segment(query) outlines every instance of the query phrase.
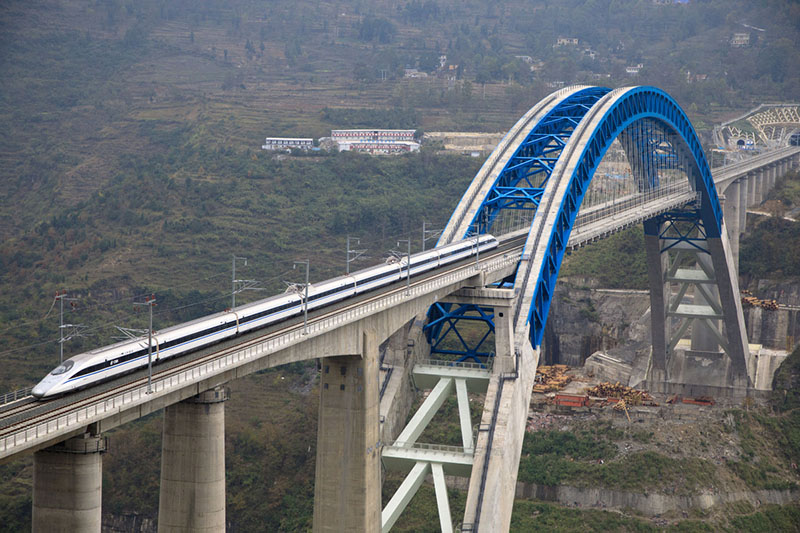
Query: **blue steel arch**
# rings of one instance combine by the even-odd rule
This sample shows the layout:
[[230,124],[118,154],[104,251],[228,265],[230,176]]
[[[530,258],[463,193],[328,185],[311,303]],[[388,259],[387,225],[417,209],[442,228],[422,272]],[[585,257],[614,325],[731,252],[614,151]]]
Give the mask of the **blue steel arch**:
[[558,274],[577,213],[597,167],[603,156],[614,140],[630,125],[638,121],[649,119],[654,120],[676,134],[690,156],[693,170],[689,175],[701,197],[699,213],[708,238],[720,238],[722,228],[722,210],[708,163],[694,128],[686,115],[673,98],[659,88],[642,86],[611,91],[596,103],[592,110],[583,118],[595,126],[590,129],[590,124],[580,130],[579,138],[571,138],[570,143],[582,150],[577,164],[570,175],[566,194],[557,209],[556,222],[549,237],[546,254],[536,279],[534,294],[527,321],[530,327],[530,340],[533,347],[540,346],[549,309]]
[[492,225],[502,210],[514,209],[519,210],[537,210],[543,193],[556,164],[568,140],[584,116],[610,89],[602,87],[588,87],[565,98],[536,123],[497,176],[490,190],[476,211],[471,224],[480,233],[489,233]]
[[[474,232],[489,233],[493,223],[503,209],[526,209],[536,211],[557,166],[564,173],[565,161],[580,149],[579,160],[572,171],[566,195],[557,207],[557,219],[549,239],[546,256],[538,273],[528,272],[523,278],[522,292],[531,276],[536,273],[534,292],[527,318],[531,345],[540,346],[557,276],[576,216],[598,164],[613,141],[619,137],[628,139],[626,150],[632,167],[638,167],[643,175],[642,188],[658,187],[653,170],[666,165],[675,168],[679,149],[692,168],[684,168],[701,198],[701,207],[698,213],[708,238],[720,238],[722,223],[722,211],[706,157],[691,122],[675,100],[662,90],[654,87],[641,86],[613,90],[603,87],[587,87],[575,89],[564,97],[558,90],[544,100],[561,98],[549,112],[535,123],[500,170],[491,187],[483,198],[468,198],[468,190],[447,225],[461,228],[460,235],[451,233],[448,239],[465,237]],[[672,133],[680,146],[667,145],[662,137],[650,135],[653,123]],[[465,228],[460,219],[466,211],[473,213],[471,223]],[[518,309],[516,317],[527,310]],[[537,218],[548,213],[536,213]],[[458,318],[457,308],[452,317]]]

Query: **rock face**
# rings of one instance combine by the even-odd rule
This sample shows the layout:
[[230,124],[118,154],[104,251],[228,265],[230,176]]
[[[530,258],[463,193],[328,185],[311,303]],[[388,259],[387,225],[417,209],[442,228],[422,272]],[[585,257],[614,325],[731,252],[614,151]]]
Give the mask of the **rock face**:
[[647,516],[658,516],[668,512],[681,511],[687,512],[698,509],[707,510],[720,504],[746,501],[757,507],[764,504],[782,505],[795,501],[799,495],[796,491],[786,490],[768,490],[704,493],[686,496],[678,496],[656,493],[635,493],[596,487],[551,486],[517,483],[516,497],[521,498],[557,502],[564,505],[583,508],[618,509],[631,509]]
[[767,348],[791,351],[794,345],[800,341],[800,283],[776,282],[768,280],[759,280],[750,284],[749,289],[759,298],[766,300],[776,300],[781,307],[777,310],[769,310],[758,307],[749,307],[744,310],[747,332],[751,343],[761,344]]
[[587,358],[596,351],[603,350],[631,363],[642,343],[650,343],[649,292],[642,291],[598,289],[592,279],[570,278],[558,282],[547,322],[543,344],[544,364],[566,364],[572,366],[582,366]]
[[[651,342],[650,332],[649,291],[613,290],[597,288],[595,280],[580,278],[559,279],[546,326],[543,344],[544,364],[566,364],[572,366],[582,366],[588,357],[598,350],[633,365],[640,351]],[[765,348],[790,351],[800,340],[800,283],[778,283],[762,280],[751,284],[751,290],[761,299],[776,299],[782,308],[774,311],[756,307],[744,308],[744,314],[750,344],[762,344]]]

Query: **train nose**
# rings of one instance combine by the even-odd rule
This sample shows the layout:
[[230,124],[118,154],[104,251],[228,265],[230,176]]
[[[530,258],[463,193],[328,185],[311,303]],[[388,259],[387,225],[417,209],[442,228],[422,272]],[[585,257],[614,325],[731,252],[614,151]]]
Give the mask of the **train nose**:
[[42,398],[48,390],[40,384],[33,388],[31,392],[32,396],[36,397],[37,398]]

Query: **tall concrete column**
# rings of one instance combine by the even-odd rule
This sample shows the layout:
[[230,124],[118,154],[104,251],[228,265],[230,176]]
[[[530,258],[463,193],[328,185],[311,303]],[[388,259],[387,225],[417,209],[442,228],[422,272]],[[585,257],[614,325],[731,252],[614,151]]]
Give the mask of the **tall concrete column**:
[[224,402],[228,395],[227,388],[219,387],[205,392],[184,401],[165,408],[162,448],[162,461],[158,524],[158,532],[225,532],[225,465]]
[[654,218],[644,222],[646,256],[650,289],[651,334],[652,344],[652,364],[647,379],[657,382],[667,381],[667,346],[669,327],[666,315],[666,309],[668,301],[668,286],[665,282],[666,254],[662,254],[659,236],[661,226]]
[[102,454],[106,448],[106,438],[88,435],[75,437],[34,454],[32,532],[101,532],[102,478]]
[[756,174],[755,183],[755,203],[759,204],[763,202],[765,196],[764,183],[768,178],[764,172],[760,172]]
[[768,185],[768,191],[771,191],[774,187],[777,180],[777,174],[773,173],[769,176],[767,187]]
[[746,231],[746,222],[747,200],[748,196],[747,189],[747,178],[741,178],[736,181],[739,185],[739,227],[740,235]]
[[494,306],[495,320],[494,318],[495,332],[495,359],[494,363],[497,367],[497,371],[501,373],[510,373],[516,371],[516,365],[514,349],[514,335],[512,318],[513,312],[511,305],[511,299],[502,300],[498,298],[498,302]]
[[378,341],[376,331],[369,329],[362,332],[362,353],[323,358],[321,378],[314,502],[313,532],[376,532],[381,530],[381,488],[379,422],[379,386]]
[[728,230],[728,237],[731,244],[731,249],[736,267],[736,272],[738,273],[739,239],[740,237],[740,218],[739,214],[740,204],[740,197],[739,199],[740,189],[738,180],[729,185],[724,192],[725,197],[723,205],[723,214]]
[[758,177],[763,171],[759,170],[757,171],[748,173],[747,178],[747,207],[753,206],[756,202],[755,191],[755,185]]

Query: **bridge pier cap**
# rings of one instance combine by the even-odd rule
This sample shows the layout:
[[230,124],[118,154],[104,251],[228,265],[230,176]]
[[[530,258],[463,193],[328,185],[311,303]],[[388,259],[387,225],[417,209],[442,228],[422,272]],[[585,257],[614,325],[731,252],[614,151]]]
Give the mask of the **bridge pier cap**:
[[[643,86],[617,88],[577,86],[556,91],[534,106],[507,134],[480,170],[455,210],[438,243],[442,245],[464,238],[474,231],[489,233],[500,209],[532,209],[535,213],[522,262],[532,260],[534,242],[546,256],[536,259],[536,271],[516,278],[515,289],[524,296],[527,284],[534,284],[533,295],[521,298],[529,308],[519,310],[518,315],[527,317],[524,325],[530,325],[530,344],[535,348],[541,345],[545,323],[560,266],[576,216],[597,167],[611,144],[631,125],[641,121],[651,120],[671,136],[675,152],[683,157],[684,170],[692,186],[700,195],[700,215],[707,238],[716,239],[722,237],[722,210],[709,166],[694,128],[684,112],[671,96],[657,87]],[[553,224],[544,246],[540,246],[538,236],[534,241],[533,228],[545,218]],[[558,188],[567,190],[562,198],[553,200],[556,186],[551,183],[559,183]],[[537,186],[528,178],[540,171],[545,176]],[[538,210],[539,204],[549,198],[547,209]],[[634,165],[634,154],[628,153],[628,158]]]

